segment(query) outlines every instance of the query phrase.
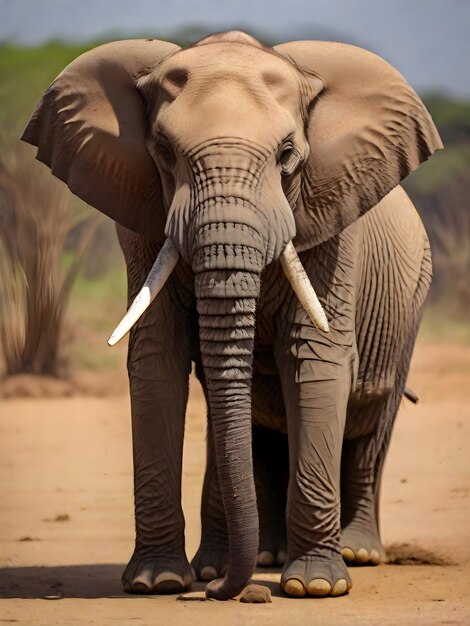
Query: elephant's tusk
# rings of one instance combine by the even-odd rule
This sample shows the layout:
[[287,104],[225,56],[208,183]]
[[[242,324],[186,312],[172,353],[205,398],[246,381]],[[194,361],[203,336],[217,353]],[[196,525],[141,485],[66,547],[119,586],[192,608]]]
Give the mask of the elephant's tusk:
[[112,346],[122,339],[137,321],[162,289],[178,261],[179,254],[174,245],[169,238],[167,238],[152,267],[142,288],[134,300],[123,318],[109,338],[107,344]]
[[289,241],[284,250],[280,258],[281,265],[286,276],[300,302],[315,326],[319,329],[325,332],[329,332],[329,324],[324,310],[303,267],[292,242],[293,241]]

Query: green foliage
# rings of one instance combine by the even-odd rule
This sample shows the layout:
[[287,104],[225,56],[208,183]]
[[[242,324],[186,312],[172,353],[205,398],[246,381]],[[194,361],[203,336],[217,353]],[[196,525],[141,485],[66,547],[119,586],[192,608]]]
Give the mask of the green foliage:
[[113,369],[125,363],[126,340],[111,349],[107,346],[106,341],[114,328],[124,314],[127,301],[127,285],[124,261],[121,254],[120,262],[102,274],[92,279],[87,279],[83,273],[79,275],[71,296],[68,322],[69,340],[65,348],[64,356],[71,370],[84,369],[90,370]]
[[411,195],[416,192],[426,192],[431,193],[436,192],[443,187],[453,183],[462,177],[469,175],[470,169],[470,142],[468,145],[462,144],[451,144],[435,154],[431,159],[423,164],[403,183]]
[[1,131],[0,140],[0,146],[5,147],[12,144],[20,135],[42,94],[49,85],[65,66],[90,46],[77,46],[55,42],[51,42],[42,46],[33,48],[22,48],[14,45],[6,44],[0,47],[0,127]]
[[423,99],[438,129],[444,144],[444,149],[435,154],[429,161],[421,165],[405,182],[405,186],[410,194],[437,194],[445,187],[446,189],[464,178],[468,179],[470,168],[470,102],[456,101],[442,94],[432,94],[423,97]]
[[456,101],[442,94],[430,94],[424,97],[425,104],[438,127],[445,145],[447,142],[454,143],[461,143],[470,139],[470,102],[466,101]]
[[431,304],[426,307],[424,313],[419,333],[419,337],[426,340],[435,341],[446,343],[470,344],[470,325],[467,320],[458,316],[455,318],[451,315],[441,306],[434,306]]
[[[455,323],[465,320],[467,325],[470,314],[470,213],[469,208],[470,184],[470,102],[459,102],[440,94],[427,95],[424,100],[438,128],[445,147],[425,163],[405,181],[404,185],[421,214],[429,235],[433,256],[434,276],[430,300],[434,310],[445,309],[447,319],[452,318]],[[440,326],[436,323],[426,325],[437,335],[441,335]],[[440,320],[439,315],[435,315],[435,319]]]
[[[79,270],[82,261],[86,262],[85,247],[90,235],[87,223],[92,220],[94,234],[105,233],[99,239],[109,245],[113,224],[92,211],[52,177],[46,168],[34,162],[33,149],[19,143],[18,139],[44,91],[66,65],[86,50],[100,44],[76,45],[53,42],[36,48],[24,48],[7,44],[0,47],[0,162],[21,159],[20,166],[10,176],[9,188],[15,189],[14,202],[0,202],[0,243],[9,242],[12,255],[7,255],[3,245],[0,257],[1,308],[0,341],[4,371],[11,373],[22,371],[56,373],[65,356],[71,367],[90,367],[111,362],[106,351],[97,354],[93,345],[96,327],[108,330],[109,310],[116,311],[115,318],[120,318],[125,301],[125,276],[123,271],[111,281],[109,273],[103,282],[85,281]],[[48,295],[47,305],[25,317],[28,303],[41,303],[42,294]],[[71,307],[63,332],[63,319],[68,296],[72,286]],[[42,240],[53,232],[57,235],[50,239],[54,244],[42,245]],[[51,193],[58,188],[62,195],[57,203]],[[28,228],[28,224],[46,224],[42,230]],[[114,235],[111,245],[115,251],[118,247]],[[41,269],[40,278],[32,275],[37,268]],[[75,332],[81,340],[72,346]],[[62,351],[56,350],[60,334]],[[106,252],[100,251],[97,243],[100,258],[106,258]],[[24,267],[28,253],[28,276]],[[17,234],[26,228],[29,236]],[[28,291],[24,286],[25,279],[31,284]],[[39,252],[49,252],[43,260]],[[111,298],[107,285],[114,294]]]

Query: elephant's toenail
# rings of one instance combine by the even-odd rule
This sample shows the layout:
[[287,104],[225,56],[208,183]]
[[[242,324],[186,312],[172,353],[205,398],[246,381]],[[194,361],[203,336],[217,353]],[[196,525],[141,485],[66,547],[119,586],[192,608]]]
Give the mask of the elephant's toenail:
[[332,587],[330,583],[324,579],[319,578],[314,580],[310,581],[307,587],[307,591],[310,595],[317,596],[325,596],[330,594]]
[[263,567],[269,567],[273,565],[274,563],[274,555],[269,551],[265,550],[258,553],[257,564]]
[[152,591],[152,589],[142,582],[134,582],[131,588],[132,592],[142,594],[150,594]]
[[330,595],[333,596],[340,596],[346,594],[348,591],[348,583],[346,579],[339,579],[335,584],[332,590]]
[[355,557],[355,561],[358,563],[365,563],[369,561],[369,552],[364,548],[360,548],[356,553]]
[[218,574],[215,568],[211,566],[206,566],[201,569],[200,575],[200,579],[203,580],[207,581],[211,581],[217,578]]
[[282,566],[286,562],[287,556],[286,552],[282,550],[279,550],[276,556],[276,565]]
[[295,597],[302,597],[306,595],[305,587],[299,580],[295,579],[290,579],[285,582],[283,587],[286,594]]
[[177,574],[168,571],[164,571],[156,576],[153,583],[154,589],[157,593],[176,593],[182,591],[186,586],[184,582],[182,577]]
[[374,548],[371,552],[370,557],[369,559],[371,563],[375,564],[379,564],[381,561],[379,552],[375,549]]
[[344,547],[346,548],[342,548],[341,553],[343,557],[346,561],[353,561],[355,558],[355,552],[350,548]]

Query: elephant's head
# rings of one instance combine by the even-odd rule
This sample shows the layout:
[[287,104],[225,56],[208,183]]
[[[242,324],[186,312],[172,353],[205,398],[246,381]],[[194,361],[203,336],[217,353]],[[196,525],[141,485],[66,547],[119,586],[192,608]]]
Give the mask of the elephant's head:
[[256,504],[251,459],[251,376],[256,300],[259,293],[261,272],[266,265],[279,259],[298,296],[319,329],[328,330],[326,319],[294,251],[304,250],[329,239],[366,212],[441,145],[435,127],[418,97],[397,71],[375,55],[349,45],[320,42],[295,42],[269,49],[242,32],[214,35],[186,49],[156,40],[118,42],[102,46],[81,56],[60,74],[44,96],[22,138],[38,147],[38,156],[73,192],[123,225],[164,245],[144,288],[111,340],[113,344],[128,330],[164,283],[179,257],[193,268],[199,319],[201,351],[209,395],[218,466],[230,536],[230,564],[225,579],[211,584],[209,592],[215,598],[229,598],[238,593],[251,575],[255,563],[258,537]]

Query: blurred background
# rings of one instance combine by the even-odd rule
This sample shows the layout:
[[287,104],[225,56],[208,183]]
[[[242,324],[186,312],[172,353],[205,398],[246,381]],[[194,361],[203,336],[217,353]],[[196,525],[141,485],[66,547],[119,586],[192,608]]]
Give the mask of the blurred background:
[[211,32],[236,28],[249,32],[268,45],[296,39],[320,39],[352,43],[376,52],[397,67],[421,96],[434,119],[446,147],[404,182],[428,229],[433,251],[435,275],[420,337],[446,342],[470,341],[470,69],[470,48],[469,44],[470,4],[467,0],[307,0],[282,1],[164,0],[0,0],[0,365],[1,395],[33,393],[33,381],[45,376],[63,383],[63,394],[100,390],[103,375],[113,378],[116,368],[123,369],[125,346],[110,350],[106,345],[107,336],[124,311],[126,300],[125,270],[115,236],[113,223],[71,195],[63,184],[53,178],[46,167],[34,161],[34,151],[17,140],[46,87],[65,66],[85,50],[110,40],[152,36],[186,45]]

